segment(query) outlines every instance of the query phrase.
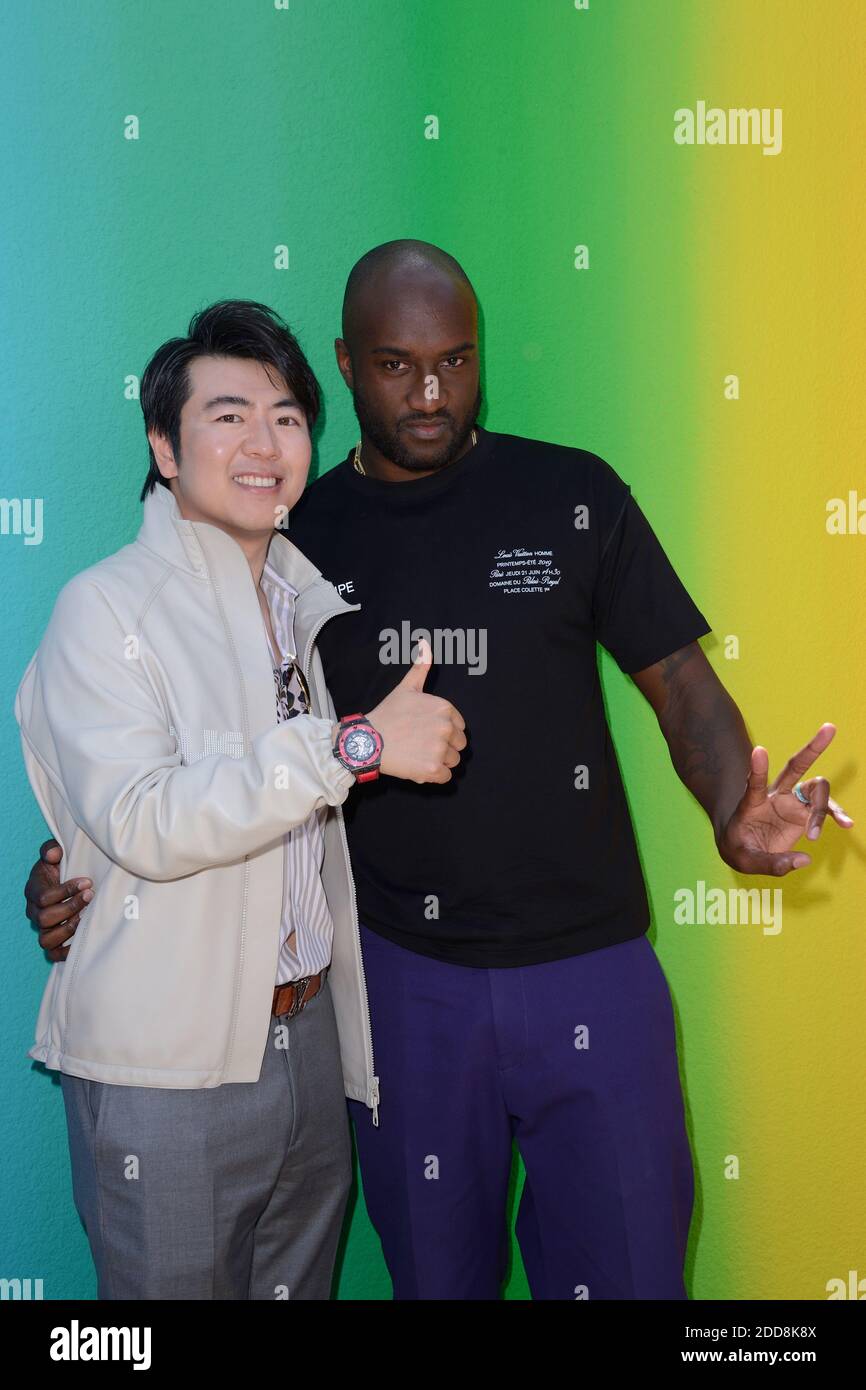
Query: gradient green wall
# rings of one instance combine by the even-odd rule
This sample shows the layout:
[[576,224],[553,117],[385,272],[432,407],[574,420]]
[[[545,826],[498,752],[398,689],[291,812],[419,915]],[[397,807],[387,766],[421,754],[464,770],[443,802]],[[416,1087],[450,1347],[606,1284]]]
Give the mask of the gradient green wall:
[[[819,767],[857,823],[849,833],[828,822],[808,868],[783,880],[783,931],[674,923],[677,887],[780,886],[780,880],[738,880],[717,857],[705,815],[677,780],[650,708],[605,653],[602,676],[654,906],[653,940],[674,992],[698,1190],[687,1277],[692,1298],[827,1298],[827,1280],[866,1270],[863,1043],[866,878],[857,777],[866,709],[863,627],[866,535],[828,535],[826,502],[866,486],[863,467],[864,8],[860,0],[588,0],[323,0],[96,0],[21,6],[5,3],[0,139],[5,186],[0,204],[3,428],[0,497],[45,499],[42,544],[2,534],[2,984],[0,1276],[43,1278],[45,1298],[93,1297],[95,1284],[85,1239],[72,1204],[60,1087],[26,1056],[47,967],[22,913],[21,886],[45,832],[23,772],[11,706],[16,685],[65,579],[134,536],[147,455],[139,407],[124,391],[154,348],[207,302],[231,295],[272,303],[296,330],[325,388],[326,410],[314,468],[329,469],[358,437],[350,400],[333,362],[343,284],[353,261],[376,243],[407,235],[438,243],[460,259],[482,300],[487,427],[593,449],[625,476],[715,633],[703,646],[776,770],[828,718],[840,729]],[[783,151],[674,144],[674,110],[697,104],[783,109]],[[358,1194],[341,1269],[341,1298],[389,1298],[390,1282]],[[507,1296],[528,1297],[517,1248]],[[589,269],[574,268],[574,248],[589,247]],[[727,375],[739,376],[739,400],[725,398]],[[278,245],[289,246],[289,269],[274,268]],[[129,115],[140,119],[139,139],[123,138]],[[424,138],[429,116],[439,118],[438,140]]]

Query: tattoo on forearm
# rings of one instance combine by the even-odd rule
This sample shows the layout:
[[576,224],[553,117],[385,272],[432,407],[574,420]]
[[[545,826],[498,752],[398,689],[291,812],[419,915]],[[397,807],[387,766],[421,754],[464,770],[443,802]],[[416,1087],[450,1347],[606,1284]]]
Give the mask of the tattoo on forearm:
[[724,766],[724,753],[727,733],[729,726],[729,702],[717,694],[711,704],[700,708],[687,699],[683,702],[672,746],[676,748],[679,774],[687,781],[694,777],[702,775],[717,776]]
[[671,693],[670,688],[674,679],[688,661],[694,657],[694,648],[690,645],[683,648],[664,659],[659,664],[660,674],[665,684],[669,689],[669,697]]
[[748,771],[750,744],[747,731],[739,710],[727,691],[714,679],[687,682],[674,679],[682,667],[682,653],[677,653],[662,664],[662,675],[668,687],[668,696],[660,723],[668,744],[673,764],[679,777],[692,792],[714,822],[726,819],[741,797]]

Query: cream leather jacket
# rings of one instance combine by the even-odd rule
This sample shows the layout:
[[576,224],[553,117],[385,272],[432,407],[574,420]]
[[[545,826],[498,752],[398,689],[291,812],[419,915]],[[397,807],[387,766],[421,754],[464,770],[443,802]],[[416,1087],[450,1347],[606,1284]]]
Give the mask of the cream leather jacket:
[[15,704],[28,776],[46,821],[64,850],[63,877],[88,876],[96,895],[83,914],[66,960],[53,965],[44,994],[30,1056],[59,1071],[114,1084],[192,1088],[258,1080],[267,1037],[279,947],[285,831],[327,804],[323,881],[335,928],[330,982],[339,1031],[345,1094],[370,1106],[377,1123],[378,1092],[354,891],[341,807],[355,780],[332,756],[331,727],[336,718],[315,642],[324,623],[354,610],[285,537],[275,533],[267,559],[298,591],[295,621],[297,650],[311,689],[312,713],[277,725],[273,678],[251,571],[238,543],[213,525],[183,520],[172,493],[159,484],[145,500],[143,524],[135,541],[74,577],[60,593],[45,634],[20,683]]

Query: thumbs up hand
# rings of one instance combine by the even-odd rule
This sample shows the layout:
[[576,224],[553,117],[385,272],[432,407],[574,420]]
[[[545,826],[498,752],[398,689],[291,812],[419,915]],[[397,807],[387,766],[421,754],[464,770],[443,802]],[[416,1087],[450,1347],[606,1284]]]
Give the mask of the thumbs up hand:
[[445,783],[451,780],[451,770],[460,761],[460,751],[466,747],[465,722],[459,712],[449,701],[424,692],[424,684],[432,663],[432,652],[427,641],[421,638],[418,658],[387,697],[368,713],[367,718],[384,739],[380,769],[381,773],[418,783]]

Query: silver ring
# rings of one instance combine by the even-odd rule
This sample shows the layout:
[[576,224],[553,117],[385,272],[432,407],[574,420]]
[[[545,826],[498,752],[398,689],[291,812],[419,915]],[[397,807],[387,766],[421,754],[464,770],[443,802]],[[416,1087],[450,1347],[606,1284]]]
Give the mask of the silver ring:
[[799,781],[793,788],[794,793],[803,804],[807,806],[811,806],[811,802],[803,793],[801,789],[802,784]]

